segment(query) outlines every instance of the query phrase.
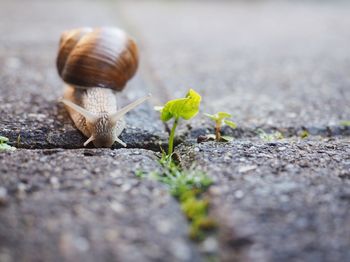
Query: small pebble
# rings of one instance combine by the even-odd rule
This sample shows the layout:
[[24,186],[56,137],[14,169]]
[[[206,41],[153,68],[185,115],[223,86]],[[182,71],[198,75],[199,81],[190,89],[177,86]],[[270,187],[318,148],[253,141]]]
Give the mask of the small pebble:
[[82,237],[76,237],[74,240],[74,244],[77,249],[82,252],[85,252],[89,250],[90,246],[90,245],[87,239],[86,239]]
[[20,59],[16,57],[9,57],[6,61],[6,67],[13,70],[19,69],[21,67],[22,63]]
[[27,186],[23,183],[19,183],[17,186],[17,197],[20,199],[22,199],[26,197],[26,192]]
[[201,135],[197,137],[197,143],[200,143],[208,141],[208,137],[205,135]]
[[122,192],[126,192],[130,191],[130,190],[132,186],[129,184],[124,184],[121,186],[121,190]]
[[177,258],[178,261],[185,261],[190,259],[191,255],[190,247],[189,247],[183,243],[182,239],[177,239],[179,240],[174,240],[174,242],[172,244],[173,255]]
[[208,237],[202,244],[202,249],[205,253],[210,254],[216,253],[218,250],[218,244],[217,240],[213,237]]
[[209,189],[209,193],[212,195],[220,195],[222,192],[219,186],[211,186]]
[[25,192],[26,188],[26,185],[23,183],[19,183],[17,186],[18,193],[19,192]]
[[115,201],[110,204],[111,209],[117,213],[121,213],[120,214],[126,211],[125,210],[125,209],[123,205],[118,202]]
[[7,189],[3,187],[0,187],[0,206],[6,205],[6,204],[8,200],[8,198]]
[[234,195],[236,199],[240,199],[243,198],[244,194],[243,191],[239,190],[237,190],[234,194]]
[[50,178],[50,182],[53,186],[57,186],[59,183],[59,181],[57,177],[52,177]]
[[256,169],[257,167],[256,165],[253,165],[249,166],[241,166],[238,171],[240,173],[245,173]]

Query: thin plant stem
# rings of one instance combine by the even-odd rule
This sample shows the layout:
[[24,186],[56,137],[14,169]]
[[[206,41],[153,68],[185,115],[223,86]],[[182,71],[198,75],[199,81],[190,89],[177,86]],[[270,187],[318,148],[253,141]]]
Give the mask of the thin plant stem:
[[221,139],[221,125],[219,121],[216,121],[215,130],[216,141],[219,142]]
[[179,118],[175,118],[172,129],[171,128],[171,132],[169,138],[168,155],[170,156],[173,152],[173,146],[174,142],[175,130],[177,126]]

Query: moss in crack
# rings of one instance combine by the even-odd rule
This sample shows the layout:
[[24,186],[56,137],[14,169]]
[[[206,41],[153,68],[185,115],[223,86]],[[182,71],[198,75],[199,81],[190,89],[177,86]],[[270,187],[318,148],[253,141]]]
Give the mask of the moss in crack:
[[8,144],[9,140],[7,137],[1,136],[0,137],[0,152],[7,151],[12,151],[16,150],[16,148],[11,146]]
[[164,168],[162,173],[153,172],[147,173],[141,171],[137,171],[136,174],[139,178],[146,178],[155,179],[167,185],[171,193],[180,203],[182,211],[190,223],[189,234],[190,238],[197,241],[204,240],[208,233],[212,232],[216,227],[215,221],[209,217],[208,211],[209,207],[209,200],[202,196],[203,194],[213,182],[204,172],[192,169],[183,169],[173,161],[171,157],[163,153],[160,163]]
[[262,129],[258,129],[257,132],[258,136],[259,134],[260,139],[265,140],[263,141],[269,142],[276,141],[284,138],[283,134],[281,132],[277,131],[271,133],[267,133]]

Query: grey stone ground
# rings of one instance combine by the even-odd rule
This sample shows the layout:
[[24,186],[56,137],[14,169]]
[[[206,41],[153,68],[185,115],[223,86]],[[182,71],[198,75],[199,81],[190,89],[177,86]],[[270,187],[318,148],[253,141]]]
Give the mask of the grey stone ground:
[[[225,110],[230,111],[242,128],[262,126],[273,128],[301,127],[301,126],[322,128],[326,126],[337,126],[341,120],[350,119],[350,90],[349,85],[350,55],[347,50],[350,37],[346,32],[350,25],[349,6],[347,2],[320,3],[315,1],[301,1],[297,3],[270,1],[247,2],[243,1],[209,1],[205,3],[193,2],[185,4],[181,1],[163,1],[157,5],[148,1],[138,2],[131,1],[126,4],[124,16],[130,23],[130,27],[136,29],[143,41],[154,77],[160,82],[163,92],[160,98],[164,101],[174,96],[181,96],[191,87],[203,94],[203,109],[209,113]],[[195,128],[202,124],[196,123]]]
[[141,149],[122,149],[117,151],[93,149],[59,150],[20,150],[10,155],[0,155],[1,189],[6,189],[7,193],[2,198],[2,209],[0,213],[0,261],[161,261],[165,256],[171,261],[196,261],[198,257],[186,235],[186,222],[175,201],[160,184],[150,181],[140,181],[133,173],[138,169],[150,172],[159,169],[154,153]]
[[[276,1],[123,1],[118,4],[112,1],[9,1],[0,2],[0,115],[0,134],[9,137],[12,143],[23,149],[0,155],[0,261],[204,261],[203,250],[214,253],[223,261],[350,261],[350,179],[350,128],[341,126],[340,121],[350,120],[350,55],[347,48],[350,43],[350,6],[346,1],[332,2],[303,1],[280,3]],[[153,92],[153,101],[127,115],[128,127],[121,136],[133,149],[104,150],[98,149],[81,149],[84,138],[73,126],[64,108],[56,102],[62,93],[62,83],[57,75],[54,63],[60,32],[70,27],[116,25],[127,29],[140,42],[142,62],[139,73],[118,100],[124,104],[148,92]],[[234,142],[225,144],[211,142],[196,144],[195,139],[200,134],[210,132],[211,125],[201,115],[189,125],[182,125],[179,142],[186,141],[177,148],[185,167],[193,166],[204,170],[216,181],[207,194],[211,202],[210,214],[218,220],[218,233],[196,246],[187,239],[185,221],[176,202],[160,183],[134,178],[138,168],[146,171],[159,170],[156,151],[166,142],[167,135],[152,106],[183,95],[191,87],[200,92],[203,98],[202,111],[211,113],[222,110],[231,112],[239,126],[239,130],[225,132],[236,137]],[[259,139],[255,131],[262,127],[269,131],[278,129],[291,138],[269,142]],[[303,141],[297,136],[305,127],[312,136]]]
[[219,235],[220,253],[223,260],[228,261],[234,257],[238,260],[259,261],[348,261],[350,254],[349,246],[350,234],[350,213],[349,208],[350,186],[349,176],[350,160],[350,145],[348,141],[331,139],[318,139],[306,141],[290,140],[277,142],[247,141],[237,141],[232,143],[219,145],[212,142],[189,146],[183,146],[179,149],[183,158],[184,165],[206,171],[215,180],[216,185],[210,188],[209,195],[212,202],[211,214],[220,221],[222,227]]

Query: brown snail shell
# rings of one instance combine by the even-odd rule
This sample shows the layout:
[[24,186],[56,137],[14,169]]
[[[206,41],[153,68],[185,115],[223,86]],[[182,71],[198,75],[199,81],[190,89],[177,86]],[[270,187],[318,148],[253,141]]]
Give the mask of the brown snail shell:
[[110,88],[119,91],[123,89],[127,82],[136,72],[138,65],[138,52],[136,43],[121,30],[114,28],[80,28],[64,32],[61,37],[59,50],[57,58],[57,66],[58,72],[61,77],[66,83],[82,87],[99,87]]

